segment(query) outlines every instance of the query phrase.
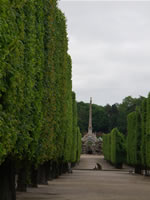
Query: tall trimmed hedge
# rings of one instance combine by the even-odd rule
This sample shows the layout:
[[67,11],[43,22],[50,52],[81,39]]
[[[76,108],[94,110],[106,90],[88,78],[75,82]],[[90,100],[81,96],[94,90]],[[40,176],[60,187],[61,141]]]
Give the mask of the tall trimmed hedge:
[[77,131],[77,142],[76,155],[76,162],[79,162],[80,161],[80,157],[82,150],[82,142],[81,141],[82,135],[78,126]]
[[[118,163],[118,158],[120,157],[121,159],[126,156],[125,155],[125,150],[127,155],[126,159],[122,160],[122,162],[124,161],[129,165],[133,166],[135,170],[135,173],[143,173],[146,175],[150,174],[149,173],[150,167],[150,93],[149,93],[147,98],[142,97],[142,103],[137,106],[135,111],[128,114],[127,121],[127,132],[126,141],[124,141],[123,136],[122,139],[120,138],[123,142],[121,142],[117,139],[119,138],[116,130],[114,130],[110,133],[108,134],[104,134],[103,139],[103,151],[105,159],[109,161],[114,164]],[[118,154],[120,151],[120,156],[117,155],[116,153],[117,145],[118,147]],[[122,143],[121,147],[121,149],[117,144],[117,140],[120,144]]]
[[[23,10],[24,1],[17,2],[13,2],[8,0],[1,2],[0,7],[0,19],[1,23],[0,28],[0,72],[0,116],[1,117],[0,122],[0,163],[3,162],[5,157],[10,153],[14,154],[19,153],[19,155],[22,150],[22,146],[28,146],[30,139],[29,135],[26,135],[23,143],[18,144],[19,138],[23,137],[24,128],[22,122],[23,122],[21,113],[24,106],[25,96],[24,98],[25,78],[24,55],[25,44],[23,43],[24,39],[24,8]],[[18,152],[18,145],[20,148]]]
[[103,150],[104,158],[112,163],[115,167],[120,168],[121,168],[123,163],[125,159],[125,139],[122,133],[119,132],[117,128],[115,128],[108,134],[104,134],[103,137]]
[[128,127],[127,146],[127,163],[135,167],[135,172],[139,173],[143,172],[140,170],[145,170],[145,172],[146,174],[148,169],[149,171],[150,165],[150,118],[150,94],[149,94],[147,99],[145,98],[142,103],[140,107],[137,107],[135,112],[129,114],[128,117]]
[[127,124],[128,124],[127,128],[128,132],[127,141],[127,163],[131,165],[133,165],[135,160],[135,148],[136,150],[135,142],[136,138],[135,140],[136,134],[135,130],[136,124],[136,112],[133,112],[129,114],[127,120]]
[[146,144],[145,142],[146,149],[145,147],[146,155],[146,164],[147,168],[150,168],[150,93],[148,94],[147,103],[147,109],[146,124]]
[[147,143],[146,138],[146,126],[147,110],[147,99],[144,99],[141,106],[141,161],[142,167],[144,167],[145,169],[146,165],[146,141]]
[[110,133],[108,134],[104,134],[103,137],[103,151],[104,157],[107,161],[111,161],[111,137]]
[[[0,176],[1,174],[0,185],[4,186],[0,189],[0,193],[3,193],[3,199],[7,200],[7,196],[3,187],[9,187],[3,184],[3,181],[7,179],[5,171],[3,171],[6,167],[10,167],[10,160],[15,166],[17,160],[17,167],[19,162],[19,170],[32,165],[37,166],[49,162],[63,163],[72,162],[74,163],[78,161],[81,153],[81,135],[77,125],[77,108],[75,95],[72,91],[72,65],[71,58],[68,54],[68,41],[66,25],[66,19],[64,15],[57,6],[57,0],[28,0],[17,0],[13,1],[9,0],[2,0],[0,4],[0,95]],[[7,176],[14,176],[14,174],[8,174]]]
[[128,120],[128,126],[127,131],[128,129],[127,144],[127,163],[131,165],[135,166],[136,171],[138,172],[140,170],[141,160],[141,112],[139,107],[137,107],[136,111],[130,114],[129,113]]
[[71,162],[75,163],[77,160],[77,149],[78,145],[77,147],[78,139],[78,134],[77,119],[77,104],[75,100],[75,95],[76,94],[72,93],[72,100],[73,114],[72,129],[72,137],[73,135],[71,143],[72,143],[71,153],[72,152],[70,156],[70,158]]

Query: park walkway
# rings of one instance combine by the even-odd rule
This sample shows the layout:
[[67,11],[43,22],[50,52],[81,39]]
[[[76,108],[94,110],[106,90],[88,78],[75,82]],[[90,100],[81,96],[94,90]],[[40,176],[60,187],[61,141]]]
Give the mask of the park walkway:
[[[72,174],[66,174],[55,180],[49,182],[49,185],[45,186],[40,185],[38,189],[28,189],[28,193],[17,193],[17,200],[150,200],[150,178],[145,177],[138,175],[129,174],[127,169],[121,170],[116,170],[111,166],[105,162],[102,156],[82,155],[80,164],[74,169]],[[101,163],[103,170],[102,171],[92,170],[96,165],[96,163]]]

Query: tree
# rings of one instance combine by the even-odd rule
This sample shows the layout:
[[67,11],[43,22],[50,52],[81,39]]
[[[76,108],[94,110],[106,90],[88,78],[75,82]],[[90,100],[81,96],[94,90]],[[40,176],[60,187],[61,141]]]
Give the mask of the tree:
[[135,172],[137,173],[141,173],[141,156],[140,152],[141,146],[141,117],[140,108],[138,107],[137,106],[136,110],[128,115],[128,127],[127,144],[127,163],[135,167]]
[[115,128],[108,134],[104,134],[103,137],[103,148],[104,158],[108,161],[112,163],[115,167],[120,168],[121,168],[123,163],[125,160],[125,140],[123,134],[119,132],[117,128]]
[[141,163],[143,168],[146,169],[146,128],[147,112],[147,99],[145,98],[142,103],[141,110]]
[[[107,132],[108,130],[108,117],[106,112],[104,108],[104,107],[93,104],[92,107],[92,118],[93,132],[99,132],[99,131],[103,132]],[[82,102],[78,102],[77,104],[78,116],[78,126],[79,126],[82,133],[82,134],[87,133],[88,129],[89,115],[89,104],[87,103]]]
[[145,148],[146,152],[146,164],[149,169],[150,167],[150,93],[148,94],[147,103],[147,109],[146,124],[146,146],[145,144],[146,150]]
[[[77,115],[75,93],[72,97],[72,82],[71,77],[72,67],[71,58],[68,54],[68,42],[66,26],[66,20],[64,14],[58,9],[56,0],[41,0],[37,1],[33,0],[17,0],[13,1],[9,0],[4,1],[2,0],[0,6],[0,19],[1,23],[0,30],[0,70],[1,74],[0,79],[0,162],[0,188],[1,200],[15,200],[15,169],[18,173],[19,177],[18,184],[19,190],[26,190],[27,184],[27,173],[31,182],[36,180],[32,180],[32,174],[37,175],[37,168],[39,174],[44,174],[46,182],[50,173],[56,176],[61,173],[63,166],[70,162],[76,162],[79,158],[81,147],[81,136],[77,124]],[[49,172],[51,166],[53,172]]]
[[89,113],[89,104],[87,104],[83,102],[79,102],[77,103],[78,117],[78,125],[80,128],[82,134],[87,133],[88,129]]

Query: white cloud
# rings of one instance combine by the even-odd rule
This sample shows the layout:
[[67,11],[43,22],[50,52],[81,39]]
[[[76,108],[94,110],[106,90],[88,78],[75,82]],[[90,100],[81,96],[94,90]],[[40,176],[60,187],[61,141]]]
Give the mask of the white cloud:
[[98,104],[104,105],[107,103],[113,104],[121,101],[125,97],[129,95],[136,97],[140,95],[147,95],[150,89],[150,11],[150,2],[145,2],[139,1],[134,2],[104,1],[99,2],[95,1],[78,2],[76,1],[61,1],[59,4],[62,10],[64,11],[67,18],[69,38],[69,53],[71,54],[73,62],[73,88],[77,94],[77,100],[89,101],[89,97],[93,95],[94,102]]

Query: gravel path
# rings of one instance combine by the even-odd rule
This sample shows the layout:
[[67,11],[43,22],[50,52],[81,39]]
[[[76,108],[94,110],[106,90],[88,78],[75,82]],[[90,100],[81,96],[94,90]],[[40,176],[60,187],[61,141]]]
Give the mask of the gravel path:
[[[92,156],[82,155],[80,164],[73,170],[73,174],[66,174],[55,180],[49,182],[48,186],[40,186],[36,189],[28,189],[28,193],[17,193],[17,200],[150,200],[150,178],[138,175],[129,174],[127,170],[117,171],[113,171],[114,168],[104,161],[103,156]],[[103,171],[89,170],[94,168],[97,162],[101,163],[103,169],[110,171]]]
[[98,162],[102,167],[103,170],[111,170],[115,169],[115,168],[106,162],[103,158],[103,156],[95,155],[87,155],[85,154],[81,156],[81,160],[79,164],[79,165],[76,166],[75,169],[79,169],[84,170],[82,169],[89,170],[87,169],[92,170],[96,167],[96,165]]

